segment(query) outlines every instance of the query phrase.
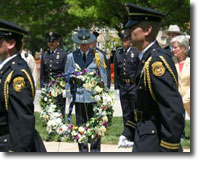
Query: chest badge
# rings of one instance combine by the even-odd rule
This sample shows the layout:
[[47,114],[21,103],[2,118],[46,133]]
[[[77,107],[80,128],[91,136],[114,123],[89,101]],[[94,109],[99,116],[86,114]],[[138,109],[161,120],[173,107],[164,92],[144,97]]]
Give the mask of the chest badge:
[[20,92],[25,88],[25,82],[23,77],[16,77],[13,81],[13,87],[15,91]]
[[152,65],[152,71],[155,76],[160,76],[164,75],[165,71],[165,69],[162,63],[163,62],[156,61],[158,62],[154,62]]

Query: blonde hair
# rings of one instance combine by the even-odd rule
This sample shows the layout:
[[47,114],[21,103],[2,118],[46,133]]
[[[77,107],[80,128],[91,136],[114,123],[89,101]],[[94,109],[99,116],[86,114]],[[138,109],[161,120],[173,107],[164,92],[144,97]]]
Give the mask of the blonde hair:
[[179,47],[185,47],[185,54],[187,54],[189,49],[189,42],[188,38],[184,35],[181,35],[177,36],[173,38],[172,37],[171,44],[172,44],[176,42],[178,43]]

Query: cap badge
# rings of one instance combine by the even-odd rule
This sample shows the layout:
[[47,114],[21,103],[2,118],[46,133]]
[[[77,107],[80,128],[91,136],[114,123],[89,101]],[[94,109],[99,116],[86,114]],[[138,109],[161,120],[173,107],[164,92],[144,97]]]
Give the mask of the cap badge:
[[49,36],[52,36],[53,34],[53,32],[49,32]]

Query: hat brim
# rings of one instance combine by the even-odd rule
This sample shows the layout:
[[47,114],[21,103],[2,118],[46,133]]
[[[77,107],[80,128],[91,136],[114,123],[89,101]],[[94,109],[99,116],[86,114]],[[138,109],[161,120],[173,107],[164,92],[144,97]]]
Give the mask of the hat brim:
[[78,44],[89,44],[96,40],[96,37],[92,34],[90,34],[90,38],[86,40],[81,40],[78,38],[78,34],[75,34],[72,40],[74,40],[72,41]]
[[125,28],[129,28],[135,25],[139,24],[139,21],[129,20],[125,26]]
[[165,31],[166,34],[173,33],[178,33],[176,34],[183,35],[184,33],[185,32],[178,31]]

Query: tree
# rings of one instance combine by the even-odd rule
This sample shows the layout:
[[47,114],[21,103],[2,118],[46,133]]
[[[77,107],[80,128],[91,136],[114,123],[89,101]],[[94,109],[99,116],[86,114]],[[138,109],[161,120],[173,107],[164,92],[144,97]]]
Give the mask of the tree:
[[[106,26],[112,28],[114,28],[119,31],[123,29],[128,19],[128,15],[124,5],[128,0],[47,0],[1,0],[0,13],[0,18],[16,23],[25,28],[31,33],[26,39],[26,47],[34,51],[37,51],[47,46],[45,36],[47,32],[51,31],[55,31],[59,33],[64,37],[64,41],[68,48],[72,47],[72,31],[80,27],[90,28],[94,26],[102,27]],[[171,24],[178,24],[184,32],[186,28],[186,24],[190,21],[190,1],[188,0],[129,0],[129,2],[146,7],[149,7],[164,13],[168,15],[166,17],[163,21],[163,28],[167,28]]]

